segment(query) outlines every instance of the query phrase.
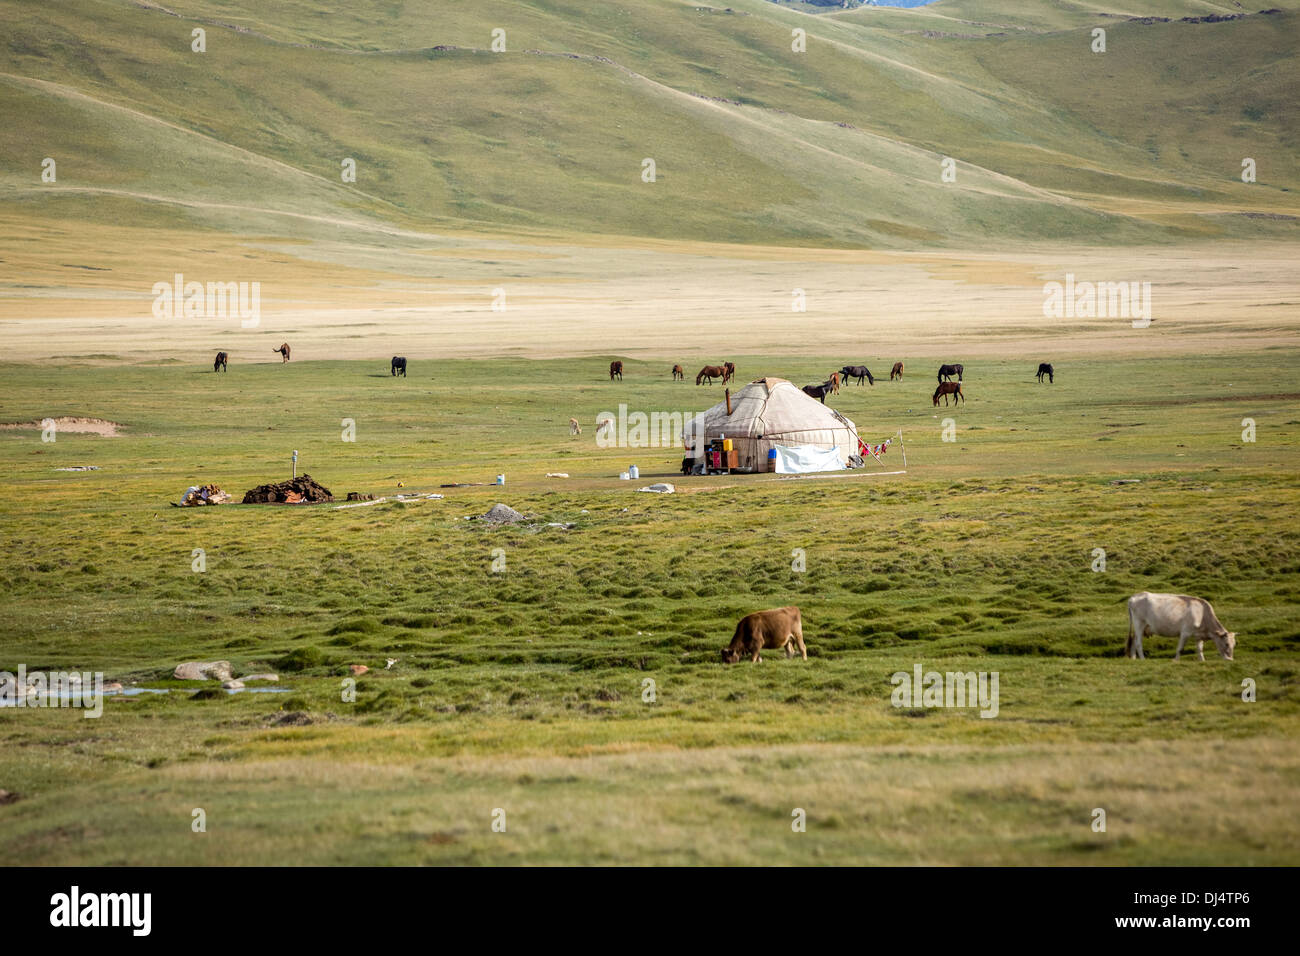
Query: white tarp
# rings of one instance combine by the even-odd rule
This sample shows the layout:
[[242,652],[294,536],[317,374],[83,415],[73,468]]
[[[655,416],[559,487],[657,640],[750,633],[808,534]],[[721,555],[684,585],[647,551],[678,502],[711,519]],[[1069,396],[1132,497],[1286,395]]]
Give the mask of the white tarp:
[[842,452],[838,446],[827,449],[812,445],[792,446],[773,444],[772,448],[776,453],[776,473],[793,474],[845,470]]

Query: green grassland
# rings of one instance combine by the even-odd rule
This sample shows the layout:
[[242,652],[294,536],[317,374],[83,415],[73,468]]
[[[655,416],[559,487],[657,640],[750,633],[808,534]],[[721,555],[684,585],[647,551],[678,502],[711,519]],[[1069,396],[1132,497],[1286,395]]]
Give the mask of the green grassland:
[[[601,410],[684,411],[707,407],[722,391],[669,380],[667,366],[628,360],[625,383],[607,382],[604,360],[413,362],[408,380],[360,362],[235,363],[226,375],[182,364],[0,365],[0,421],[87,414],[125,424],[120,438],[0,430],[1,669],[81,669],[174,693],[108,702],[99,721],[70,710],[0,710],[0,787],[21,797],[0,809],[0,861],[7,863],[776,863],[1297,863],[1300,832],[1293,811],[1300,778],[1296,477],[1300,441],[1293,350],[1215,357],[1059,359],[1055,386],[1035,384],[1032,362],[967,362],[965,406],[931,408],[932,363],[909,359],[905,381],[847,388],[831,400],[873,441],[903,429],[908,474],[783,480],[770,476],[680,479],[676,449],[598,449],[589,424]],[[1126,596],[1143,588],[1202,594],[1239,638],[1235,661],[1172,659],[1173,640],[1148,638],[1146,662],[1123,660]],[[168,507],[190,483],[215,482],[235,493],[287,474],[290,450],[334,493],[420,491],[507,474],[506,487],[442,488],[443,500],[361,507]],[[803,608],[810,660],[722,666],[716,657],[741,614],[790,602]],[[1000,713],[891,707],[891,673],[924,668],[1000,673]],[[192,698],[169,674],[180,660],[231,659],[238,673],[277,670],[287,693]],[[813,382],[839,362],[738,357],[742,381],[767,373]],[[499,529],[465,520],[502,500],[534,521]],[[350,663],[370,665],[351,703],[341,697]],[[653,475],[677,482],[674,496],[635,493]],[[791,833],[792,809],[808,811],[808,833]],[[207,811],[208,833],[190,832],[192,809]],[[1095,807],[1108,810],[1107,833],[1090,830]],[[490,830],[495,808],[507,811],[507,833]],[[356,421],[356,442],[341,441],[342,419]],[[1257,441],[1242,441],[1243,417],[1256,421]],[[580,439],[567,435],[570,414],[588,426]],[[1244,679],[1256,681],[1258,701],[1241,700]],[[191,570],[194,548],[206,551],[207,571]],[[1106,571],[1093,572],[1094,548],[1106,549]],[[957,441],[942,441],[944,418],[954,419]],[[806,552],[806,572],[792,571],[793,550]],[[884,470],[899,468],[902,448],[892,447]],[[642,482],[616,480],[634,462]]]
[[[990,241],[1128,243],[1292,235],[1294,221],[1243,216],[1255,212],[1297,215],[1295,9],[1216,24],[1128,23],[1131,10],[1104,4],[943,2],[914,10],[869,9],[814,16],[759,0],[740,0],[726,8],[657,0],[621,0],[595,5],[537,2],[350,4],[331,10],[295,0],[178,0],[163,7],[120,0],[36,4],[0,3],[0,196],[35,219],[52,216],[142,224],[178,219],[243,234],[327,234],[345,225],[578,232],[737,242],[888,248]],[[1164,1],[1141,11],[1173,16],[1240,11],[1230,3]],[[1108,29],[1107,53],[1090,53],[1091,28]],[[58,183],[38,180],[45,156],[58,161]],[[1241,183],[1241,160],[1258,162],[1258,183]],[[957,160],[957,182],[941,182],[940,159]],[[791,29],[807,30],[807,53],[791,52]],[[193,28],[207,29],[207,52],[189,50]],[[339,179],[345,156],[359,164],[356,184]],[[506,52],[490,52],[491,31],[506,30]],[[640,180],[646,157],[657,162],[657,182]]]

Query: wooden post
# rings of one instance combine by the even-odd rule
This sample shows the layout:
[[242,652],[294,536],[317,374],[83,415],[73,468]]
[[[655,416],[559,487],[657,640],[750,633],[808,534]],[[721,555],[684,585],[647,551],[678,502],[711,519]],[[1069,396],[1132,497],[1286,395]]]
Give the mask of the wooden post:
[[724,390],[728,417],[732,414],[732,408],[729,388]]

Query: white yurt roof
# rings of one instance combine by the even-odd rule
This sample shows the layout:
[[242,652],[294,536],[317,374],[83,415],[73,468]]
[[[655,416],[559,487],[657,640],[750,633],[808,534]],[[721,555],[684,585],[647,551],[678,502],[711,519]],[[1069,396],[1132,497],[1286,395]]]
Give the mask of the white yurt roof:
[[731,396],[732,413],[728,416],[726,400],[717,404],[684,423],[683,440],[693,440],[702,425],[706,442],[721,435],[737,439],[748,438],[786,445],[819,444],[844,446],[855,451],[856,425],[806,393],[786,379],[766,377],[751,382]]

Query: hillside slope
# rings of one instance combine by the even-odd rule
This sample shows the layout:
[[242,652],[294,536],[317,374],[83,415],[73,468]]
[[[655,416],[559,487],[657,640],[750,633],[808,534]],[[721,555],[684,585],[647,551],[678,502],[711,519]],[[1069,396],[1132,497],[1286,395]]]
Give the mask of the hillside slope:
[[[1291,9],[1219,23],[1131,22],[1120,4],[1040,3],[1023,15],[1011,0],[948,0],[913,10],[875,8],[815,15],[758,0],[739,0],[726,9],[665,0],[619,0],[594,6],[557,2],[433,2],[351,4],[338,11],[300,0],[177,0],[165,6],[127,0],[82,0],[39,7],[11,0],[0,5],[1,197],[17,214],[137,222],[179,216],[238,233],[310,234],[346,221],[376,228],[498,228],[740,242],[883,247],[999,240],[1140,243],[1192,237],[1291,237],[1300,179],[1295,156],[1297,14]],[[1140,12],[1175,17],[1229,11],[1227,4],[1154,0]],[[1094,23],[1109,31],[1105,55],[1088,49]],[[1242,158],[1257,161],[1259,182],[1240,182]],[[39,181],[43,158],[57,159],[58,182]],[[356,160],[357,183],[341,182],[340,163]],[[206,53],[189,48],[195,27],[206,30]],[[791,52],[794,29],[807,32],[807,52]],[[956,182],[941,181],[943,158],[956,161]],[[492,52],[493,29],[505,30],[506,52]],[[641,179],[646,158],[656,162],[656,182]]]

